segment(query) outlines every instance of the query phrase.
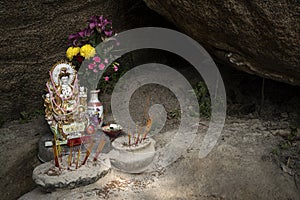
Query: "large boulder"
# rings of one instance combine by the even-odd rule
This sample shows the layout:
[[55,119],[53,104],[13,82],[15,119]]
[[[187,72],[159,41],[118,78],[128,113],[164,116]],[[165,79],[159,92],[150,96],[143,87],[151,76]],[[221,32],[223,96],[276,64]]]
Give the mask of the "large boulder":
[[38,142],[41,136],[50,132],[49,126],[46,122],[43,117],[38,117],[40,118],[35,119],[28,123],[21,124],[17,121],[10,122],[5,124],[0,130],[0,164],[0,182],[1,200],[9,200],[18,198],[19,196],[32,189],[36,186],[32,178],[32,172],[36,166],[40,164],[40,163],[37,157],[38,149]]
[[0,63],[0,123],[5,117],[6,120],[19,118],[21,112],[24,115],[43,109],[43,104],[42,95],[45,94],[45,84],[49,76],[48,72],[55,63],[65,58],[65,52],[67,48],[67,37],[72,34],[88,26],[86,22],[92,15],[103,15],[108,18],[113,20],[114,29],[119,32],[133,28],[145,26],[158,26],[164,23],[163,18],[153,11],[148,8],[142,0],[130,0],[126,1],[120,0],[91,0],[87,1],[83,0],[74,1],[64,0],[34,0],[32,1],[9,1],[1,2],[0,23],[0,39],[1,47],[0,52],[1,56]]
[[275,1],[249,0],[226,0],[222,1],[216,0],[166,0],[162,1],[158,0],[144,0],[149,7],[165,17],[172,22],[182,31],[202,44],[216,60],[233,66],[241,70],[264,77],[289,83],[295,85],[300,85],[300,2],[291,0],[289,1],[281,0]]

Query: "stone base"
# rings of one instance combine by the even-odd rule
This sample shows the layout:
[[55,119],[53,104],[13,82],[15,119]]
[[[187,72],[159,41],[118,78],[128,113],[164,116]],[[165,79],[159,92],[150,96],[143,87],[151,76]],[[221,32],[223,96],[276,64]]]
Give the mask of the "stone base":
[[74,162],[69,168],[67,165],[68,156],[64,156],[62,159],[63,162],[60,162],[60,168],[54,166],[54,161],[47,162],[40,165],[34,169],[32,177],[36,184],[41,187],[44,191],[49,192],[53,191],[59,188],[67,188],[71,189],[77,187],[90,184],[95,182],[99,179],[104,176],[109,172],[110,168],[110,163],[109,159],[106,154],[100,154],[97,161],[92,161],[94,155],[90,155],[90,157],[84,165],[80,165],[84,159],[85,153],[81,158],[77,170]]
[[152,162],[154,158],[155,154],[155,140],[154,140],[150,138],[146,139],[145,142],[143,142],[136,146],[124,146],[123,143],[127,141],[127,137],[121,137],[119,138],[118,138],[112,143],[113,149],[109,154],[110,159],[112,167],[118,170],[128,173],[137,174],[137,173],[141,173],[147,170],[149,166]]

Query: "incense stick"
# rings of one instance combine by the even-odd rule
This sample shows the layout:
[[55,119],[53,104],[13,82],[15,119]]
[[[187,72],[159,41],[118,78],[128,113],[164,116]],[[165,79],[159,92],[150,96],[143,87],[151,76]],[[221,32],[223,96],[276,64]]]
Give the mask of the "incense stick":
[[96,153],[94,157],[93,161],[97,161],[97,159],[103,148],[106,142],[105,143],[105,139],[103,135],[101,136],[101,140],[97,148]]
[[129,132],[127,136],[128,136],[128,144],[130,147],[131,143],[131,134]]
[[[57,153],[59,158],[60,156],[60,160],[62,163],[62,153],[61,148],[59,140],[57,146],[56,144],[57,148]],[[55,139],[56,141],[56,136]]]
[[57,150],[56,144],[56,140],[53,140],[53,145],[52,145],[54,156],[55,166],[58,167],[59,167],[58,153]]
[[131,131],[131,127],[129,121],[128,123],[128,135],[127,133],[128,139],[128,144],[130,147],[131,143],[131,133],[130,135]]
[[151,128],[152,124],[152,120],[150,117],[147,121],[144,133],[143,140],[145,140],[147,136],[147,135],[149,132]]
[[68,158],[68,166],[71,166],[72,164],[72,151],[73,145],[73,141],[71,141],[70,146],[70,152]]
[[93,139],[90,143],[90,144],[87,150],[85,158],[82,164],[83,166],[85,164],[88,158],[89,157],[94,145],[94,141]]

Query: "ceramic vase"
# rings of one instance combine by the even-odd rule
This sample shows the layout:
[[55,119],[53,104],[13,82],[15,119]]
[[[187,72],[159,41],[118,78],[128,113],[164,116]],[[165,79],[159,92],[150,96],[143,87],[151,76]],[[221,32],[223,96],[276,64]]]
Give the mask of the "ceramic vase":
[[92,125],[96,128],[100,129],[102,127],[103,121],[103,106],[98,97],[100,90],[91,90],[89,94],[90,94],[88,103],[87,108],[87,112],[89,116],[90,125]]

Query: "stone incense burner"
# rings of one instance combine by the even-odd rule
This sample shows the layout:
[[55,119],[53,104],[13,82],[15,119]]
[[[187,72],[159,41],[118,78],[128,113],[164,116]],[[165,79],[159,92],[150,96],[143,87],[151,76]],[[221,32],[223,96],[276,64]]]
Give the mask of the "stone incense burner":
[[143,173],[152,162],[154,158],[155,154],[155,142],[156,141],[151,138],[146,138],[136,145],[135,144],[129,145],[128,145],[126,137],[120,137],[116,139],[112,142],[113,151],[112,149],[111,154],[110,162],[111,160],[111,165],[121,171],[123,171],[129,173]]

